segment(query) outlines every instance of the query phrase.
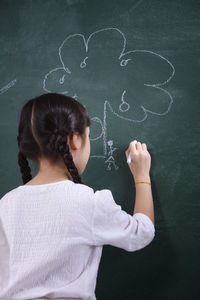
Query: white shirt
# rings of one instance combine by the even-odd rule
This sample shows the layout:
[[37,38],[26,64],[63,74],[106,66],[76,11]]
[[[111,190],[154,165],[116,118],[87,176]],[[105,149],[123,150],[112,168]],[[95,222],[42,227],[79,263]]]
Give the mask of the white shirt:
[[0,201],[0,300],[21,300],[34,298],[55,299],[67,299],[96,300],[95,289],[99,264],[102,253],[103,245],[112,245],[128,251],[136,251],[146,246],[153,240],[155,233],[155,228],[150,218],[145,214],[137,213],[132,216],[124,211],[114,200],[111,191],[107,189],[95,191],[87,185],[75,183],[69,180],[64,180],[41,185],[21,185],[5,194]]

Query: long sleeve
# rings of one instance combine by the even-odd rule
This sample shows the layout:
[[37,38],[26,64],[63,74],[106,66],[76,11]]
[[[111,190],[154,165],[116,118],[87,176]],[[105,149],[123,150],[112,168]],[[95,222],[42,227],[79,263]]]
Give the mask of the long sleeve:
[[155,235],[155,229],[154,225],[151,220],[148,216],[142,213],[137,213],[132,216],[123,210],[120,205],[116,204],[113,198],[111,191],[107,189],[103,189],[94,193],[94,202],[93,225],[93,238],[96,246],[101,246],[106,244],[121,248],[128,251],[135,251],[145,247],[152,241]]

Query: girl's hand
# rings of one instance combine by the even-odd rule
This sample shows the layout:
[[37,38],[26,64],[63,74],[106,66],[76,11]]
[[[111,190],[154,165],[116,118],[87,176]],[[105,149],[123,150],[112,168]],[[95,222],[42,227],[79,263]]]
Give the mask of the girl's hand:
[[151,163],[151,157],[147,149],[147,147],[145,143],[135,142],[131,141],[128,148],[125,152],[127,160],[130,152],[131,156],[131,162],[129,165],[131,171],[133,175],[135,180],[143,180],[149,178],[149,175]]

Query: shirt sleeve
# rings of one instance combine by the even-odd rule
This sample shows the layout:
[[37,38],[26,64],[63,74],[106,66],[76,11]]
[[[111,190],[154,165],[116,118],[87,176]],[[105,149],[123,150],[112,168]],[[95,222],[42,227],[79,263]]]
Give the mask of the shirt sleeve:
[[135,213],[133,216],[122,210],[121,206],[116,203],[113,198],[111,191],[107,189],[103,189],[94,193],[94,203],[93,226],[93,238],[96,246],[110,245],[121,248],[127,251],[135,251],[145,247],[146,246],[151,243],[155,235],[155,229],[154,225],[151,220],[148,216],[142,213]]

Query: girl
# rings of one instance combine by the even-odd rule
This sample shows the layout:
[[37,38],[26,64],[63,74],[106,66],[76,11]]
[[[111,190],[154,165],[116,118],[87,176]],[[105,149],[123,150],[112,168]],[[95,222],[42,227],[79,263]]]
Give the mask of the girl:
[[[127,158],[130,152],[132,160],[129,166],[135,180],[136,192],[136,198],[133,216],[125,212],[114,200],[110,190],[104,189],[95,191],[83,183],[80,176],[86,167],[90,154],[90,141],[89,136],[91,120],[84,106],[73,98],[64,95],[53,93],[48,93],[30,100],[23,106],[20,117],[19,130],[17,139],[19,148],[18,161],[22,176],[23,184],[5,194],[0,201],[0,300],[49,299],[79,299],[96,300],[95,290],[98,268],[102,252],[103,245],[112,245],[128,251],[135,251],[145,247],[152,241],[155,235],[153,203],[149,171],[151,158],[145,144],[131,142],[125,153]],[[39,172],[33,179],[27,158],[39,163]]]

